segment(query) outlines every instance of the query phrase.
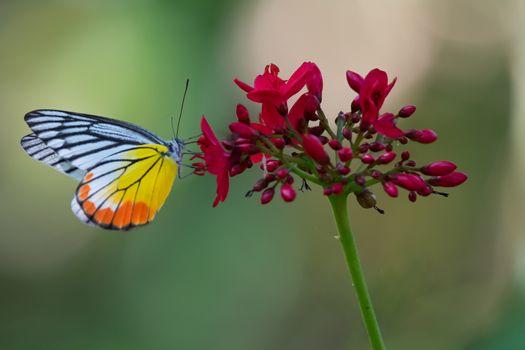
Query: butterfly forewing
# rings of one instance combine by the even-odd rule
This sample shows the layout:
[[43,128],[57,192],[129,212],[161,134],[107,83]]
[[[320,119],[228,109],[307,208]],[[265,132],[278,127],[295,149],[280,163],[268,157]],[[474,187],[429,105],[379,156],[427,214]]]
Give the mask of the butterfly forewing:
[[62,158],[78,168],[86,170],[95,165],[99,160],[116,152],[124,151],[142,144],[155,144],[166,145],[165,141],[148,131],[133,124],[99,116],[52,110],[36,110],[26,114],[25,119],[35,136],[52,149]]
[[34,134],[30,134],[23,137],[21,141],[21,145],[26,152],[33,158],[46,164],[78,180],[82,179],[86,172],[86,171],[78,168],[58,155],[55,150],[48,146]]

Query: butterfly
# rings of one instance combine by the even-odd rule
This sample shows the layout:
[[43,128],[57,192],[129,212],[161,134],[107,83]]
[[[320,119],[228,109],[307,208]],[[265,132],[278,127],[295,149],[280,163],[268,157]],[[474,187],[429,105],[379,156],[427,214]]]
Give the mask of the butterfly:
[[125,230],[151,222],[168,197],[182,160],[185,143],[176,137],[169,141],[164,140],[147,130],[134,124],[105,117],[57,110],[35,110],[25,114],[25,120],[32,132],[21,139],[21,146],[29,156],[54,168],[59,171],[80,181],[71,204],[72,211],[83,222],[107,229]]

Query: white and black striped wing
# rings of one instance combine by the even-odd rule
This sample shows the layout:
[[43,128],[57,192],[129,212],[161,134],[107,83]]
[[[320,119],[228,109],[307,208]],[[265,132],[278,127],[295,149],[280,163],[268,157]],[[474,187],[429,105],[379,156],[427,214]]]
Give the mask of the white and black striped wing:
[[135,147],[142,144],[155,144],[166,145],[165,141],[149,131],[133,124],[104,117],[56,110],[36,110],[25,114],[25,121],[34,133],[35,137],[41,140],[45,145],[56,153],[60,159],[68,162],[74,167],[84,170],[88,170],[96,164],[103,158]]
[[21,147],[34,159],[40,161],[78,180],[82,179],[86,173],[86,171],[78,168],[73,165],[68,161],[65,160],[58,155],[55,150],[49,147],[40,139],[34,134],[25,135],[21,140]]

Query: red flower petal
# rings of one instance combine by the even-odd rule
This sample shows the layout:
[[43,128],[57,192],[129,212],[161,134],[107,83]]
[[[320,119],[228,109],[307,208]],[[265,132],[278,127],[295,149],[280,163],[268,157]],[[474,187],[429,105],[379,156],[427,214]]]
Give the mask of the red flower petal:
[[396,126],[395,121],[395,116],[391,113],[384,113],[373,125],[374,127],[379,134],[386,136],[390,138],[396,139],[403,136],[404,132]]

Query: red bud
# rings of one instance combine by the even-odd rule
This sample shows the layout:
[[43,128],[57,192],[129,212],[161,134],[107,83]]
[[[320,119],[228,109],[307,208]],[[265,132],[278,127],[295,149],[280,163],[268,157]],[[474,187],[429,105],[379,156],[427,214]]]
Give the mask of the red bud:
[[407,118],[411,116],[416,110],[416,106],[412,105],[409,105],[402,107],[398,113],[398,116],[402,118]]
[[289,172],[288,169],[282,168],[277,171],[277,177],[281,179],[285,179],[287,177]]
[[291,202],[295,199],[296,195],[296,191],[293,188],[289,183],[286,183],[281,186],[280,192],[282,199],[286,202]]
[[434,177],[430,179],[429,180],[429,184],[434,185],[432,186],[447,187],[454,187],[459,185],[466,181],[469,177],[467,175],[461,172],[453,172],[447,175]]
[[428,129],[424,129],[422,130],[414,130],[407,133],[406,136],[407,137],[412,140],[423,144],[428,144],[433,142],[437,140],[437,133],[432,130]]
[[387,152],[383,154],[378,158],[378,163],[381,164],[387,164],[394,160],[396,156],[396,153],[394,152]]
[[342,147],[341,143],[338,140],[334,139],[330,139],[328,143],[330,147],[334,150],[338,150],[342,148]]
[[341,148],[338,152],[339,159],[343,162],[346,162],[351,160],[353,155],[351,148],[347,147]]
[[236,115],[239,122],[250,125],[249,113],[247,109],[244,105],[240,104],[239,103],[236,107]]
[[398,190],[395,184],[391,182],[384,182],[383,184],[383,188],[384,190],[389,196],[394,198],[398,196]]
[[375,162],[375,161],[374,157],[370,154],[365,154],[360,157],[361,161],[365,164],[370,164]]
[[274,195],[274,188],[272,187],[273,188],[269,188],[264,191],[261,196],[261,204],[266,204],[270,202],[273,199]]
[[418,175],[414,174],[407,174],[401,173],[403,174],[398,174],[394,175],[392,181],[396,184],[406,189],[411,191],[415,191],[423,189],[427,186],[426,182]]
[[359,93],[364,80],[363,77],[356,73],[352,71],[348,70],[346,74],[347,81],[349,85],[355,92]]
[[437,161],[426,165],[421,168],[421,172],[426,175],[436,176],[440,176],[447,175],[453,172],[457,167],[455,164],[449,161]]
[[378,152],[384,150],[386,146],[383,143],[379,142],[374,142],[369,145],[369,149],[373,152]]
[[336,183],[331,186],[331,192],[334,194],[339,194],[343,192],[344,188],[343,184],[341,183]]
[[318,137],[313,135],[307,134],[303,136],[302,144],[306,153],[319,164],[326,164],[330,163],[330,159]]

